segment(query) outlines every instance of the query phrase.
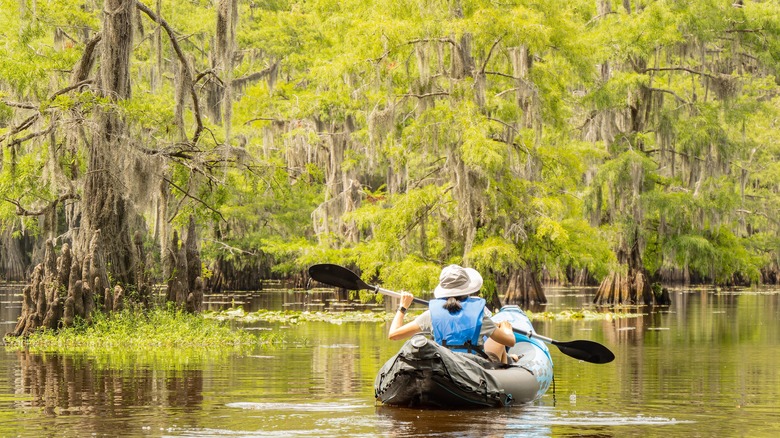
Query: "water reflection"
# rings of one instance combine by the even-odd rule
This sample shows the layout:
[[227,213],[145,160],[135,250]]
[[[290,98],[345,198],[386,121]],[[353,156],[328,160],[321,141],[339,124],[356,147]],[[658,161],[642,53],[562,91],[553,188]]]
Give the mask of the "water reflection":
[[[202,404],[204,383],[203,371],[199,369],[160,370],[142,366],[123,366],[119,368],[111,365],[111,357],[93,357],[86,355],[66,355],[14,352],[9,372],[13,394],[12,408],[22,415],[32,416],[41,415],[55,421],[47,423],[35,422],[23,425],[25,432],[31,435],[43,433],[54,425],[73,423],[69,418],[78,418],[78,428],[86,434],[108,435],[115,436],[124,434],[113,429],[118,423],[128,419],[145,420],[135,425],[133,435],[145,428],[150,431],[155,424],[157,430],[168,426],[165,416],[159,414],[169,409],[196,412]],[[6,426],[0,434],[5,436],[9,430]],[[149,417],[149,412],[157,412]],[[6,355],[4,362],[9,363]]]
[[145,368],[118,369],[106,368],[93,358],[85,356],[54,355],[16,352],[19,368],[15,373],[15,385],[16,393],[30,396],[17,404],[21,408],[42,408],[45,413],[52,415],[71,415],[78,414],[96,416],[121,413],[127,406],[197,407],[203,400],[203,374],[201,370],[193,369],[163,372]]
[[[387,422],[390,427],[388,437],[418,437],[441,436],[476,437],[496,437],[519,436],[531,438],[551,436],[551,429],[545,420],[552,415],[552,411],[539,410],[530,405],[503,409],[473,410],[463,411],[441,410],[425,410],[383,407],[377,407],[376,410],[379,421]],[[530,410],[536,412],[533,416],[533,423],[525,421],[529,415],[524,414]]]

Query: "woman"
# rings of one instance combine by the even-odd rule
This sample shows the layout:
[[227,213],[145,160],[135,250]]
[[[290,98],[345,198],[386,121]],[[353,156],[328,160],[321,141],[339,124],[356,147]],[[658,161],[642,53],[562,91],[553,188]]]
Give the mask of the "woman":
[[483,283],[482,277],[476,270],[455,265],[449,265],[441,271],[439,282],[434,291],[435,299],[429,302],[429,309],[409,323],[403,324],[404,316],[414,297],[408,292],[402,292],[400,305],[392,322],[388,335],[391,340],[405,339],[417,333],[424,332],[433,335],[436,342],[453,350],[478,354],[483,353],[496,362],[507,363],[506,347],[514,346],[515,340],[511,325],[508,321],[503,321],[496,325],[490,317],[491,313],[485,306],[485,300],[471,295],[479,291]]

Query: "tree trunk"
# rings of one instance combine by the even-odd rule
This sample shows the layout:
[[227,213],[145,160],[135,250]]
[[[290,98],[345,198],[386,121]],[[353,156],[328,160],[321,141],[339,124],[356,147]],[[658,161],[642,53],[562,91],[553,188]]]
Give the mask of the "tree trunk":
[[530,267],[526,267],[510,273],[504,299],[505,303],[510,304],[516,304],[525,307],[535,304],[543,304],[547,302],[542,285],[538,278],[539,276],[537,270]]
[[237,0],[220,0],[217,11],[215,50],[211,54],[211,64],[216,76],[209,79],[207,90],[207,110],[214,123],[222,124],[226,131],[226,143],[229,144],[232,113],[232,63],[235,51],[235,39],[236,27],[238,19]]
[[13,237],[13,229],[7,229],[0,234],[0,278],[6,281],[21,281],[25,280],[25,271],[27,264],[22,246],[24,241]]
[[167,271],[171,273],[167,285],[167,301],[173,303],[178,307],[183,308],[191,312],[201,312],[205,286],[201,276],[201,264],[197,242],[197,235],[194,220],[191,216],[185,242],[180,242],[178,232],[174,230],[171,243],[164,261]]
[[625,268],[624,271],[613,272],[602,281],[593,302],[597,304],[637,304],[641,301],[648,305],[652,304],[655,296],[648,280],[648,275],[643,265],[638,241],[639,237],[638,231],[635,230],[630,250],[625,248],[626,243],[621,241],[621,248],[618,252],[618,259]]
[[[131,97],[130,58],[133,40],[133,22],[136,5],[135,0],[105,0],[103,10],[103,30],[101,38],[90,40],[96,44],[100,40],[100,58],[98,92],[111,103],[95,107],[93,134],[88,146],[88,167],[80,206],[81,218],[71,229],[73,250],[68,243],[64,244],[59,259],[55,254],[53,239],[46,241],[43,262],[34,269],[31,284],[24,290],[22,314],[13,334],[23,337],[42,326],[51,329],[72,325],[78,317],[89,321],[95,307],[107,312],[121,311],[125,306],[127,289],[136,291],[140,303],[151,304],[151,290],[145,272],[142,235],[138,231],[131,241],[131,221],[137,217],[132,200],[125,195],[127,188],[122,178],[126,176],[124,166],[133,158],[127,143],[131,133],[115,103]],[[200,262],[194,224],[191,220],[187,246],[181,248],[176,273],[184,273],[182,287],[174,289],[177,303],[195,312],[201,309],[203,298],[203,282],[200,277]],[[78,66],[89,65],[84,59],[92,57],[93,45],[89,45]],[[89,71],[78,67],[81,76]],[[167,218],[160,219],[163,229]],[[190,279],[186,276],[189,271],[194,276]]]
[[[96,110],[96,126],[89,150],[89,161],[81,207],[82,219],[80,228],[74,241],[76,256],[80,257],[85,253],[96,231],[100,230],[99,247],[105,249],[104,266],[109,267],[113,279],[121,284],[132,284],[134,275],[134,260],[128,220],[134,214],[124,194],[124,189],[117,177],[122,174],[119,165],[127,135],[125,123],[111,104]],[[114,102],[130,97],[130,53],[132,48],[133,32],[132,20],[135,4],[133,0],[106,0],[104,4],[104,22],[101,49],[100,80],[100,93]],[[105,278],[105,273],[100,273],[101,277]]]
[[[63,326],[67,327],[73,324],[76,317],[89,321],[96,302],[91,284],[100,284],[99,279],[91,281],[91,269],[82,269],[67,243],[63,245],[60,257],[56,256],[52,239],[45,243],[44,262],[35,266],[30,285],[24,288],[21,315],[13,333],[14,336],[26,336],[40,327],[45,327],[53,330]],[[87,259],[94,259],[101,250],[94,241],[90,247],[91,253],[87,255]],[[112,304],[115,299],[112,294]]]

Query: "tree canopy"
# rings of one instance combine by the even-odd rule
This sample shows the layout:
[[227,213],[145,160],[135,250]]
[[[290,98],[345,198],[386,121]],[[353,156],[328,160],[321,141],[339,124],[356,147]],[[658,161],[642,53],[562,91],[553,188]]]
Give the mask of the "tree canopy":
[[[2,277],[20,277],[43,259],[43,239],[55,239],[58,245],[74,240],[89,203],[90,150],[105,127],[105,117],[115,117],[121,128],[109,141],[116,185],[122,189],[128,231],[142,231],[146,248],[160,261],[175,229],[184,229],[192,216],[199,229],[202,255],[212,286],[241,287],[239,279],[299,275],[311,263],[334,262],[358,268],[364,276],[398,289],[431,291],[443,264],[461,263],[482,271],[488,293],[531,289],[542,279],[579,283],[600,282],[616,271],[642,272],[656,282],[687,281],[738,284],[778,281],[780,174],[780,97],[780,5],[777,1],[563,0],[338,1],[132,0],[0,0],[0,135],[0,263]],[[110,93],[104,91],[107,28],[115,8],[132,3],[127,85]],[[520,291],[519,300],[543,300]],[[171,273],[155,271],[161,282]]]

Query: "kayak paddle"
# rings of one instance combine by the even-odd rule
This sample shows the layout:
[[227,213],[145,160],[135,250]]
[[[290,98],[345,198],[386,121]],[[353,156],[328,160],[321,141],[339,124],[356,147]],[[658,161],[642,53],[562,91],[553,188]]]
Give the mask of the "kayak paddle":
[[[365,283],[357,274],[342,266],[333,264],[315,264],[310,267],[308,271],[310,277],[319,282],[349,290],[367,290],[398,298],[402,297],[400,293]],[[519,329],[513,328],[514,332],[554,345],[563,353],[571,357],[591,363],[600,364],[608,363],[614,360],[615,356],[607,347],[594,341],[584,340],[577,340],[566,342],[557,341],[538,334]],[[420,304],[428,305],[427,301],[415,297],[413,301]]]

